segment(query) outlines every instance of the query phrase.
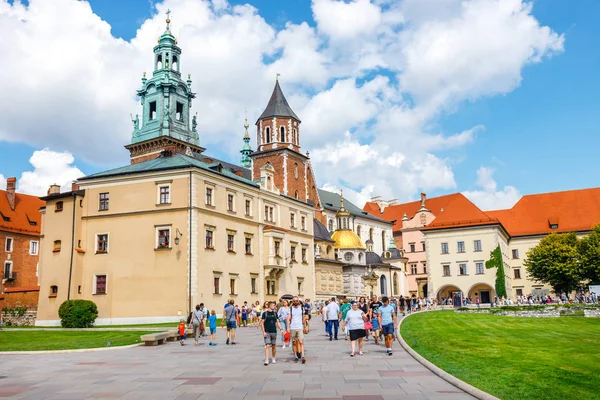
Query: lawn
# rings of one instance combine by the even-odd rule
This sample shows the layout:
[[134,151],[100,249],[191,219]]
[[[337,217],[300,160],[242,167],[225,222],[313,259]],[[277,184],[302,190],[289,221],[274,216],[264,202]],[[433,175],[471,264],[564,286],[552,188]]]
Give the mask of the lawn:
[[0,332],[0,351],[29,351],[52,350],[77,349],[107,347],[107,342],[110,341],[112,347],[128,345],[139,343],[140,336],[146,333],[153,333],[142,331],[67,331],[47,330],[39,331],[35,330],[29,331],[16,331],[4,330]]
[[413,315],[401,325],[401,333],[406,342],[417,352],[439,367],[462,380],[501,399],[576,399],[597,398],[600,389],[600,318],[534,318],[508,317],[480,314],[463,314],[450,311],[437,311]]

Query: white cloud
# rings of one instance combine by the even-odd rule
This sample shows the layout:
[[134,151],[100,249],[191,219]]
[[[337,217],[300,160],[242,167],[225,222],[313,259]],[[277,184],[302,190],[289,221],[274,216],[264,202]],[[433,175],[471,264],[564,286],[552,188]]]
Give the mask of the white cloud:
[[5,190],[6,188],[6,177],[5,179],[4,175],[0,174],[0,190]]
[[497,190],[497,184],[493,177],[494,169],[486,167],[480,167],[477,172],[477,185],[482,188],[480,190],[466,191],[462,192],[466,197],[483,210],[488,210],[507,209],[512,207],[522,196],[519,190],[513,186],[506,186],[500,190]]
[[312,8],[313,10],[313,16],[318,25],[319,30],[333,39],[352,39],[362,35],[373,33],[378,27],[382,19],[382,15],[381,8],[373,4],[368,0],[355,0],[348,3],[336,0],[313,0]]
[[74,159],[73,155],[67,152],[56,152],[46,148],[46,149],[35,151],[29,160],[34,169],[33,171],[25,171],[17,181],[19,192],[28,194],[41,196],[46,194],[48,189],[51,184],[57,184],[61,186],[62,191],[66,190],[70,190],[71,182],[83,176],[83,172],[73,165]]

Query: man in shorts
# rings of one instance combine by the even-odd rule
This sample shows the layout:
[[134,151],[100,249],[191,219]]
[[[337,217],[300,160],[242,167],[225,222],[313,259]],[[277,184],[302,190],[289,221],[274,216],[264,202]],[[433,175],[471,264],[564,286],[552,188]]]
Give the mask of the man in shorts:
[[381,331],[385,339],[385,343],[387,351],[388,356],[392,356],[392,346],[394,341],[394,337],[396,330],[397,324],[397,320],[396,315],[394,311],[394,307],[390,306],[389,299],[387,296],[383,296],[382,301],[383,305],[378,308],[378,320]]
[[287,330],[291,335],[291,339],[293,343],[293,347],[295,354],[294,362],[298,362],[300,358],[304,365],[306,362],[304,351],[304,319],[305,317],[303,307],[299,300],[297,296],[293,298],[292,305],[290,308],[290,312],[287,318],[288,319]]
[[230,300],[227,305],[224,309],[222,321],[222,327],[226,322],[227,330],[227,337],[226,344],[229,345],[231,340],[231,344],[234,345],[236,344],[235,339],[235,332],[237,325],[236,323],[237,319],[237,310],[234,304],[234,300]]
[[310,329],[310,324],[312,308],[312,303],[311,305],[310,299],[306,298],[303,305],[304,309],[304,314],[306,315],[305,319],[306,333],[308,333]]
[[277,329],[283,331],[275,308],[276,304],[272,301],[268,303],[268,309],[263,312],[261,318],[261,327],[265,343],[265,359],[264,364],[266,367],[269,363],[269,348],[271,351],[271,363],[276,364],[276,349]]

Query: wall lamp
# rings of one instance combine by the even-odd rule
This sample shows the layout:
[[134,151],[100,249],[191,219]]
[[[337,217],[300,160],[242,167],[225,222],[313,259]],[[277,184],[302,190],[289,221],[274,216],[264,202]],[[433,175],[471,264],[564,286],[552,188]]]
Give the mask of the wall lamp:
[[176,228],[176,236],[174,240],[175,245],[179,246],[180,238],[184,235],[178,230],[180,229]]

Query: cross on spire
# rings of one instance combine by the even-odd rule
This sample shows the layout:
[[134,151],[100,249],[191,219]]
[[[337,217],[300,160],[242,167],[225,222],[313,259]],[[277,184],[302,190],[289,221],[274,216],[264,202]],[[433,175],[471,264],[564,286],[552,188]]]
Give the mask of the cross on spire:
[[277,73],[276,76],[276,81],[278,81],[278,79],[281,74],[279,73]]
[[170,18],[171,10],[169,9],[167,9],[166,13],[165,13],[167,17],[166,20],[167,25],[167,29],[171,28],[170,27],[170,22],[171,22]]

